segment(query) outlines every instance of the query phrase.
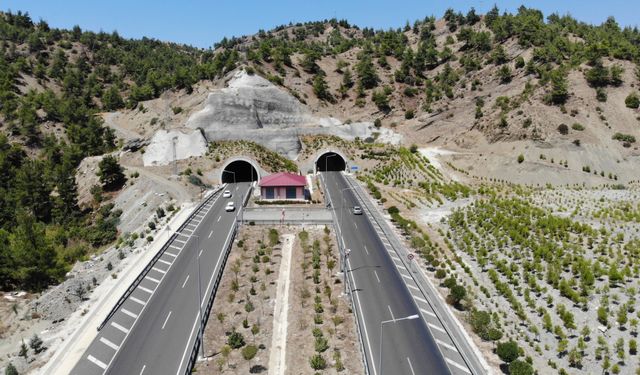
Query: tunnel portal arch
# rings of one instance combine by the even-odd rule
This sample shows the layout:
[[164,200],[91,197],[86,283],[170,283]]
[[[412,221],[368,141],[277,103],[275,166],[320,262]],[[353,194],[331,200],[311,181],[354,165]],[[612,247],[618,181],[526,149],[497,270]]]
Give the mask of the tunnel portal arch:
[[246,182],[259,181],[261,177],[260,174],[260,167],[252,160],[247,158],[239,157],[228,160],[220,170],[220,181],[223,183]]
[[315,161],[314,166],[316,172],[329,171],[343,171],[347,169],[347,158],[340,152],[332,150],[328,150],[320,153],[319,154]]

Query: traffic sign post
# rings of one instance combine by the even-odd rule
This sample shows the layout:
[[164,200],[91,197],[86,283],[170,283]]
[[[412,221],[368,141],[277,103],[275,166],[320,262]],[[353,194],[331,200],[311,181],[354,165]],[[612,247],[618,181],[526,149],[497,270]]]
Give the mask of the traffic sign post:
[[416,270],[414,268],[413,264],[413,260],[415,256],[413,253],[409,253],[408,256],[408,258],[412,272],[414,272],[415,274]]

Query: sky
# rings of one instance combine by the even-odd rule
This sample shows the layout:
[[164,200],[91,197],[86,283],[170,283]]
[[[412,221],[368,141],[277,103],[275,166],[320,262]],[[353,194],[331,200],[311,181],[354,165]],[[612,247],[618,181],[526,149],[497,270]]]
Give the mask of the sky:
[[224,37],[255,34],[259,29],[268,30],[283,24],[335,18],[348,20],[351,24],[378,29],[384,29],[400,27],[409,22],[432,15],[440,19],[448,7],[466,13],[472,6],[480,13],[486,13],[495,3],[500,9],[515,12],[520,5],[540,9],[546,16],[552,13],[569,14],[581,21],[598,25],[613,15],[621,26],[640,26],[640,0],[543,0],[533,1],[425,0],[267,0],[184,0],[178,1],[154,0],[0,0],[0,11],[27,11],[35,21],[43,19],[52,27],[71,28],[77,24],[84,30],[111,32],[115,30],[123,37],[140,38],[144,36],[161,40],[182,43],[207,49]]

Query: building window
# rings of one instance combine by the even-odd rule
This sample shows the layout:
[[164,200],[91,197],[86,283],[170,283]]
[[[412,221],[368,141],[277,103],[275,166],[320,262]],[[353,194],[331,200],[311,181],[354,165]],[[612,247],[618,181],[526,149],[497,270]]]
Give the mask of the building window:
[[295,199],[297,198],[296,187],[286,187],[286,198],[289,199]]
[[267,187],[265,193],[266,200],[267,199],[274,199],[274,188],[272,187]]

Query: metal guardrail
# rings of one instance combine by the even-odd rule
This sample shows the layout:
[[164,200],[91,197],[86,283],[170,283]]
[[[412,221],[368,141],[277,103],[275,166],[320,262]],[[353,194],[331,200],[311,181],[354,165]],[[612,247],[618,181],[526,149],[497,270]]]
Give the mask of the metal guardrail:
[[[166,250],[173,242],[178,235],[174,232],[170,237],[130,285],[107,315],[100,325],[96,328],[99,332],[120,308],[138,286],[151,269]],[[175,232],[179,232],[192,220],[193,216],[200,212],[203,206],[217,195],[226,185],[222,185],[212,193],[203,201],[196,208]]]
[[[345,176],[345,179],[356,194],[363,205],[368,209],[370,213],[369,217],[373,218],[381,229],[396,253],[398,254],[404,266],[409,269],[410,265],[406,263],[405,259],[409,252],[398,240],[394,233],[389,233],[391,230],[386,222],[378,218],[379,213],[375,207],[370,207],[372,202],[361,195],[367,192],[360,192],[363,188],[358,183],[353,181],[349,176]],[[445,330],[447,335],[458,351],[461,357],[471,372],[475,374],[482,373],[476,371],[470,363],[466,350],[461,350],[461,346],[457,339],[449,331],[451,328],[443,321],[442,314],[434,305],[422,287],[423,283],[430,286],[429,280],[426,280],[422,274],[418,273],[422,282],[415,282],[425,299],[432,309],[441,325],[446,328]],[[414,274],[410,273],[411,277],[415,278]],[[437,290],[430,290],[434,293],[437,293]],[[406,254],[400,254],[401,252]]]
[[213,304],[223,273],[234,240],[238,229],[238,223],[234,222],[232,229],[232,233],[226,245],[223,250],[224,253],[221,264],[205,308],[201,317],[199,334],[196,337],[184,374],[191,374],[197,359],[202,337],[204,336],[202,331],[207,323]]
[[[326,192],[325,196],[329,203],[332,207],[331,212],[333,219],[333,227],[342,261],[344,262],[344,278],[349,290],[348,296],[351,304],[352,311],[357,312],[356,315],[361,315],[356,305],[352,295],[354,289],[350,279],[347,274],[346,263],[345,250],[343,245],[339,239],[338,234],[342,237],[342,235],[335,213],[334,206],[329,195],[323,175],[321,179],[324,191]],[[364,346],[361,324],[358,316],[356,316],[356,328],[358,333],[359,345],[363,360],[365,372],[365,375],[370,375],[370,364],[367,357]]]

